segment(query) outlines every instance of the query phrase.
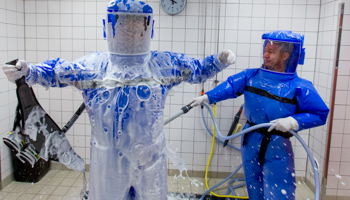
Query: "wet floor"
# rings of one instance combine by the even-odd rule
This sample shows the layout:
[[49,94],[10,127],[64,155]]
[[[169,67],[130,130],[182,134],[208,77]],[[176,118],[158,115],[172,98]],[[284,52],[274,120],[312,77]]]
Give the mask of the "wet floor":
[[[80,200],[80,193],[83,187],[83,177],[82,173],[73,171],[63,170],[50,170],[38,183],[32,183],[12,182],[0,191],[0,199],[3,200]],[[169,193],[168,198],[169,200],[192,199],[199,199],[201,194],[202,194],[206,191],[205,186],[204,178],[190,177],[193,179],[197,179],[199,183],[197,186],[193,184],[187,179],[175,179],[171,175],[168,178],[168,189]],[[314,200],[314,195],[307,185],[301,182],[297,183],[296,200]],[[227,183],[213,191],[218,194],[225,194],[227,190]],[[247,196],[247,191],[245,187],[243,187],[235,190],[237,196]],[[219,183],[222,179],[213,178],[208,180],[209,187]],[[209,198],[212,199],[221,199],[219,198]]]

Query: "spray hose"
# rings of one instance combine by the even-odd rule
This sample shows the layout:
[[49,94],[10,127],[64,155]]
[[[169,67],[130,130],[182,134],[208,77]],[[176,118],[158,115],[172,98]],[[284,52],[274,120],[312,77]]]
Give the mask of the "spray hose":
[[[246,199],[249,199],[249,197],[245,197],[229,195],[220,195],[213,192],[211,191],[214,189],[221,185],[221,184],[225,182],[233,176],[242,166],[238,167],[232,174],[218,184],[217,184],[211,188],[209,188],[207,179],[209,168],[211,161],[215,145],[215,138],[216,140],[215,133],[215,127],[217,128],[217,126],[215,126],[213,128],[213,133],[211,134],[213,138],[212,142],[212,146],[211,151],[208,162],[206,167],[205,178],[205,182],[207,190],[207,192],[203,194],[201,199],[203,199],[206,194],[210,191],[211,194],[217,197],[226,198]],[[214,104],[213,110],[214,112],[212,116],[215,121],[216,111],[216,104]],[[226,147],[228,140],[225,140],[224,144]],[[202,117],[203,115],[203,108],[202,110]],[[205,123],[206,127],[208,126]],[[203,102],[202,104],[204,104]],[[211,110],[210,111],[211,113]],[[230,133],[229,134],[230,136]]]
[[[207,179],[207,175],[209,164],[211,160],[215,142],[215,140],[221,143],[226,143],[222,140],[228,140],[233,139],[260,128],[270,127],[274,123],[265,123],[256,125],[248,128],[233,135],[227,136],[223,136],[219,130],[213,113],[208,105],[202,102],[201,106],[206,108],[210,115],[213,122],[214,126],[217,130],[219,137],[216,136],[214,130],[214,135],[208,127],[204,117],[204,112],[201,108],[202,119],[207,131],[213,138],[211,154],[208,163],[205,176],[207,191],[202,195],[201,200],[203,200],[205,196],[210,192],[215,196],[222,197],[234,198],[239,199],[250,199],[247,197],[236,196],[224,195],[218,195],[212,192],[211,191],[218,187],[222,184],[230,179],[234,174],[238,172],[240,168],[242,168],[243,164],[240,164],[235,171],[222,181],[208,189]],[[311,163],[313,169],[315,181],[315,200],[320,200],[320,184],[319,175],[317,169],[316,163],[309,148],[302,138],[297,134],[291,130],[289,132],[298,139],[306,151],[309,159]],[[190,105],[186,105],[177,113],[164,121],[164,125],[168,124],[171,121],[175,119],[181,115],[186,113],[192,108]],[[234,181],[243,181],[246,179],[240,178],[237,179],[233,179],[229,182],[229,188],[233,194],[234,193],[233,189],[243,186],[245,183],[240,184],[235,186],[230,185]],[[228,143],[227,146],[228,146],[237,150],[240,151],[240,149]],[[227,194],[229,193],[229,189],[226,193]]]
[[[260,128],[264,128],[269,127],[274,124],[272,123],[265,123],[256,125],[248,128],[233,135],[229,136],[223,136],[219,130],[213,113],[208,105],[204,103],[200,104],[207,109],[210,115],[214,125],[220,138],[224,140],[228,140],[233,139]],[[315,184],[315,200],[319,200],[320,198],[320,185],[319,176],[315,162],[315,161],[310,150],[307,145],[299,135],[294,132],[295,131],[290,130],[289,132],[298,139],[306,151],[314,172]],[[224,180],[210,188],[202,195],[201,200],[204,199],[205,195],[209,193],[210,191],[214,196],[223,197],[235,198],[244,199],[248,199],[248,197],[233,196],[225,195],[215,195],[217,194],[211,192],[213,190],[219,186],[233,176],[233,175],[237,170]],[[203,108],[201,111],[202,115],[202,119],[205,126],[208,132],[215,138],[215,133],[213,134],[208,127],[205,121],[204,117],[204,113]],[[212,152],[214,147],[215,140],[213,138]],[[212,154],[211,152],[211,154],[210,159],[209,159],[207,167],[208,170],[208,168]],[[238,168],[242,167],[242,163]],[[206,182],[207,187],[208,189],[207,180]],[[207,170],[206,171],[206,178],[207,176]]]

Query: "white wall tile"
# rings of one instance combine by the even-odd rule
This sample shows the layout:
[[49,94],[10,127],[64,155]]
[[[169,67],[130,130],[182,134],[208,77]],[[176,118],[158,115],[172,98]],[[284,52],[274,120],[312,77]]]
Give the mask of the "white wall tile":
[[24,1],[25,7],[25,12],[28,13],[35,13],[36,11],[36,2],[34,1]]
[[72,27],[61,27],[60,32],[61,30],[60,36],[61,38],[68,39],[72,38]]
[[170,29],[160,29],[159,39],[162,41],[171,41],[172,35],[172,30]]
[[240,4],[239,7],[239,16],[242,17],[250,17],[252,14],[253,7],[252,4]]
[[72,13],[72,2],[70,1],[60,1],[60,13]]
[[173,34],[172,32],[173,37],[173,41],[185,41],[185,29],[173,29]]
[[[199,20],[198,16],[186,16],[186,28],[191,28],[191,29],[193,28],[198,29],[199,25],[198,27],[199,23],[198,24]],[[168,23],[171,24],[171,23],[172,22]]]
[[73,14],[73,26],[78,27],[83,27],[84,25],[84,16],[83,14],[79,14],[76,12],[74,13]]
[[239,5],[237,4],[226,4],[226,16],[232,17],[233,16],[238,16],[239,10]]
[[88,14],[86,14],[85,17],[85,24],[83,25],[88,26],[92,26],[94,27],[98,25],[98,26],[102,26],[102,20],[98,21],[97,22],[97,18],[96,15]]
[[[36,25],[36,14],[26,14],[25,17],[25,24],[28,25]],[[2,19],[6,19],[6,17],[0,17],[1,20]],[[0,11],[0,16],[1,16],[2,11],[1,13]]]
[[84,8],[84,12],[90,14],[96,14],[96,10],[97,4],[96,2],[85,2]]
[[265,23],[265,29],[266,31],[270,31],[277,30],[278,20],[278,18],[266,18]]
[[292,28],[292,19],[288,18],[280,18],[278,21],[278,29],[283,30],[291,30]]
[[267,7],[266,5],[266,9],[265,16],[268,17],[274,17],[272,18],[277,17],[279,16],[279,5],[268,5]]
[[58,14],[52,14],[50,13],[46,16],[48,16],[48,25],[51,26],[59,26],[60,24],[60,15]]
[[255,17],[265,17],[265,12],[266,6],[263,4],[253,4],[252,9],[252,16]]
[[340,162],[329,162],[328,174],[331,175],[341,174],[340,173]]
[[73,21],[72,16],[72,14],[60,14],[60,22],[61,26],[72,26]]
[[344,135],[343,138],[343,142],[342,140],[343,144],[342,147],[347,148],[349,148],[350,146],[350,142],[349,144],[350,140],[350,135]]
[[349,92],[345,91],[337,91],[336,96],[336,98],[335,103],[338,104],[346,104],[347,100],[347,95],[348,95],[347,93]]
[[48,13],[58,13],[60,12],[60,8],[59,3],[61,2],[55,1],[48,1]]
[[265,28],[265,19],[263,18],[253,18],[252,21],[252,30],[264,30]]
[[252,19],[250,18],[246,18],[240,17],[238,20],[238,29],[241,30],[249,30],[251,29]]
[[60,28],[58,27],[48,27],[49,34],[49,38],[53,38],[57,39],[60,38]]
[[37,50],[42,51],[46,51],[48,50],[49,42],[48,44],[48,39],[37,39]]
[[97,31],[96,27],[85,27],[84,29],[85,33],[84,36],[85,34],[85,39],[96,39],[97,37]]
[[284,17],[291,18],[292,16],[292,9],[289,9],[292,7],[289,5],[280,5],[279,8],[279,17]]
[[350,176],[350,162],[341,162],[340,167],[340,172],[339,174],[343,176]]
[[84,43],[86,53],[89,54],[95,52],[97,48],[97,44],[95,40],[85,40]]
[[317,18],[315,19],[319,18],[319,8],[321,8],[317,5],[307,5],[306,10],[306,18]]
[[195,29],[186,29],[186,41],[195,42],[202,40],[198,37],[201,35],[203,35],[203,32],[199,31]]
[[[47,13],[48,11],[48,2],[42,1],[34,1],[34,4],[36,4],[36,8],[34,12],[37,13]],[[30,8],[31,10],[33,9],[31,8]],[[26,9],[27,11],[27,8]]]
[[330,151],[330,159],[328,160],[333,161],[340,161],[341,159],[341,148],[331,148]]
[[84,13],[85,3],[83,2],[74,1],[72,2],[72,6],[74,9],[74,13]]
[[350,155],[349,157],[350,149],[348,148],[343,148],[342,151],[341,158],[341,162],[350,162]]
[[327,188],[337,188],[338,186],[339,179],[338,178],[334,176],[331,176],[327,178]]
[[[173,17],[173,28],[185,28],[187,22],[186,21],[187,18],[184,16],[175,16],[177,17]],[[198,20],[197,23],[198,25]]]
[[342,60],[346,61],[350,61],[350,59],[348,55],[350,54],[350,46],[343,46],[340,48],[342,48],[340,52],[339,59]]
[[303,5],[293,5],[293,10],[292,17],[295,18],[305,18],[306,14],[306,7]]
[[72,51],[72,40],[70,39],[61,39],[61,50],[64,51]]

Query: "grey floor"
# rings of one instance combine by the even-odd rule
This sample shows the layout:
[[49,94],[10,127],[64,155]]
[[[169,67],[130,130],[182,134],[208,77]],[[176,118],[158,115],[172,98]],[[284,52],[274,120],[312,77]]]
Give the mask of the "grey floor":
[[[12,182],[0,191],[0,199],[3,200],[78,200],[80,199],[79,195],[83,187],[83,177],[82,173],[64,170],[50,170],[38,183],[32,183]],[[204,178],[199,178],[191,177],[191,179],[196,179],[197,186],[187,179],[189,178],[184,179],[180,178],[178,179],[168,176],[168,190],[170,194],[169,200],[188,199],[189,193],[202,194],[206,191]],[[297,183],[296,198],[298,200],[310,200],[314,199],[314,195],[307,185],[301,182]],[[224,194],[227,189],[227,184],[225,184],[213,191],[217,194]],[[246,188],[240,188],[235,190],[237,196],[247,196]],[[208,179],[209,187],[212,186],[221,181],[221,179]],[[179,193],[186,194],[184,195],[179,195]]]

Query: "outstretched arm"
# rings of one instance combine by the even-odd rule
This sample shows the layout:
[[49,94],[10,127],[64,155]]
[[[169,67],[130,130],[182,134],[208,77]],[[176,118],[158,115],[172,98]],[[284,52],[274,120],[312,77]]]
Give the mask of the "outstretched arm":
[[28,64],[28,68],[29,72],[27,74],[27,81],[29,85],[39,84],[45,87],[64,87],[70,85],[76,85],[76,82],[86,80],[91,80],[95,78],[99,75],[98,67],[98,63],[93,62],[98,58],[100,60],[104,60],[100,58],[106,55],[97,52],[92,54],[85,56],[73,62],[69,62],[61,58],[52,59],[35,65],[31,64]]
[[100,71],[103,63],[107,59],[107,55],[102,53],[97,52],[90,55],[85,56],[73,62],[69,62],[61,58],[57,58],[48,60],[44,62],[34,65],[21,60],[16,63],[16,66],[12,65],[4,65],[3,67],[4,73],[8,76],[9,81],[14,82],[18,79],[25,75],[26,81],[29,85],[39,84],[45,87],[64,87],[68,85],[74,85],[76,86],[79,81],[91,80],[101,75]]
[[249,76],[251,76],[251,74],[256,73],[257,70],[253,69],[246,69],[246,70],[231,76],[225,81],[212,90],[207,92],[208,97],[209,101],[210,104],[214,103],[231,98],[235,98],[243,94],[245,86],[246,86],[247,78]]
[[169,85],[173,86],[178,84],[184,81],[194,84],[203,82],[212,77],[225,68],[234,63],[235,59],[235,55],[229,50],[224,50],[219,53],[209,56],[204,59],[199,59],[190,57],[185,54],[176,53],[172,52],[157,52],[159,51],[152,52],[152,60],[150,66],[153,70],[156,76],[162,78],[164,85]]
[[[183,68],[191,70],[191,74],[189,76],[185,81],[191,83],[200,83],[205,81],[211,78],[224,69],[230,65],[235,63],[236,56],[234,54],[231,50],[225,49],[216,54],[209,56],[202,60],[203,59],[193,59],[192,57],[192,62],[189,62],[188,66],[187,64],[183,65]],[[181,69],[182,65],[180,65]]]
[[205,93],[205,95],[201,96],[195,98],[190,102],[192,106],[196,106],[203,102],[207,102],[211,104],[214,103],[231,98],[235,98],[243,94],[246,83],[247,77],[248,76],[257,71],[255,70],[250,70],[248,69],[236,74],[231,76],[225,81],[213,89]]

